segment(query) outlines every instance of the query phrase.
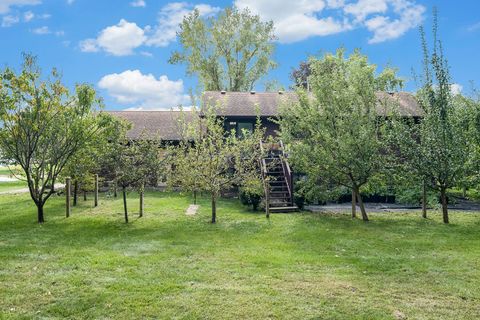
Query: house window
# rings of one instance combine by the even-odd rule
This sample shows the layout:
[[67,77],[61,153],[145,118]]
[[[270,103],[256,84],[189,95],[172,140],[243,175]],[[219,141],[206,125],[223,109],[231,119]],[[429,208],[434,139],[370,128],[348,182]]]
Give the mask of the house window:
[[251,122],[238,122],[237,125],[237,135],[238,137],[242,137],[243,136],[243,132],[246,131],[250,133],[254,132],[253,131],[253,123]]

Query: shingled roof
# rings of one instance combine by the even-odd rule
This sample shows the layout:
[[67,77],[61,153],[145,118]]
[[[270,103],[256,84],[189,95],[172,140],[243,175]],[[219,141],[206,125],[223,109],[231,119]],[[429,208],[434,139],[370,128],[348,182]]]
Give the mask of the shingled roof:
[[[203,105],[210,105],[219,106],[219,114],[225,116],[256,116],[258,110],[260,116],[267,117],[274,117],[279,115],[279,106],[283,103],[293,102],[297,101],[297,94],[293,92],[232,92],[206,91],[203,96]],[[381,115],[386,115],[386,111],[381,102],[388,101],[397,104],[399,113],[404,116],[420,117],[423,113],[416,100],[412,94],[405,92],[394,93],[378,92],[377,96],[379,103],[377,106],[377,112]]]
[[[176,141],[181,140],[181,129],[180,125],[182,113],[179,111],[107,111],[112,115],[125,120],[132,124],[132,128],[127,133],[127,138],[135,140],[140,138],[157,139]],[[192,121],[194,114],[188,111],[184,112],[186,121]]]
[[[210,91],[203,94],[203,105],[209,104],[219,106],[218,114],[222,116],[249,117],[255,117],[258,109],[260,117],[274,117],[279,115],[279,107],[282,103],[293,102],[297,101],[297,95],[293,92],[263,92],[259,93],[241,92],[214,92]],[[141,138],[158,139],[174,141],[181,140],[181,130],[179,125],[181,118],[181,111],[109,111],[109,113],[127,121],[132,124],[132,129],[128,131],[127,137],[134,140]],[[378,92],[377,96],[379,103],[377,106],[377,113],[382,116],[388,115],[381,101],[389,101],[394,102],[398,105],[400,114],[404,116],[417,117],[421,117],[423,113],[416,100],[412,94],[406,92],[394,93]],[[191,121],[196,113],[185,111],[186,122]]]

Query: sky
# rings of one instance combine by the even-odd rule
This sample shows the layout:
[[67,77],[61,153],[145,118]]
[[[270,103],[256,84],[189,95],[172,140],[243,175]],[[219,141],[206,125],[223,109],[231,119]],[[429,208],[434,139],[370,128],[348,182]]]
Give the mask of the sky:
[[418,26],[423,25],[430,34],[433,8],[438,8],[439,32],[451,69],[453,90],[467,94],[472,89],[472,83],[480,84],[480,0],[234,0],[230,1],[210,0],[180,2],[153,0],[0,0],[0,68],[8,66],[20,71],[23,51],[36,55],[44,74],[54,67],[62,72],[64,83],[73,89],[76,83],[88,83],[94,86],[103,98],[107,110],[166,110],[179,105],[190,106],[189,92],[197,89],[197,79],[185,74],[185,66],[168,64],[171,52],[179,48],[176,36],[178,25],[186,14],[197,8],[203,17],[214,16],[226,7],[248,8],[264,20],[274,22],[277,39],[273,58],[279,66],[256,84],[256,90],[262,91],[267,80],[276,80],[286,88],[292,83],[289,77],[291,70],[308,57],[334,51],[343,46],[349,53],[358,47],[380,71],[385,66],[398,67],[399,75],[406,80],[405,91],[414,91],[417,86],[413,75],[421,72],[421,53]]

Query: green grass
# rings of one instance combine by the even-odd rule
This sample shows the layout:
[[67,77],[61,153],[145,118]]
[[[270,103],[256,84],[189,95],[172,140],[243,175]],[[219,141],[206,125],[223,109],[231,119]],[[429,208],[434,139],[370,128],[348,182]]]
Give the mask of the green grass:
[[[8,167],[4,166],[0,166],[0,176],[10,176],[11,174],[11,172]],[[13,166],[12,169],[19,172],[20,168],[19,166]]]
[[[190,200],[177,194],[161,193],[147,193],[146,216],[139,219],[133,213],[129,225],[123,224],[121,200],[102,197],[98,208],[91,208],[91,200],[74,209],[70,218],[64,218],[64,198],[54,197],[46,207],[46,224],[35,224],[35,210],[27,195],[0,196],[0,318],[131,319],[135,318],[220,319],[284,318],[291,319],[392,319],[406,317],[413,319],[478,319],[480,315],[480,214],[454,212],[451,216],[452,225],[442,225],[439,213],[424,221],[416,214],[372,214],[370,224],[350,219],[348,215],[292,214],[274,214],[268,222],[262,214],[249,212],[232,200],[221,200],[218,207],[218,224],[210,225],[208,199],[202,199],[200,214],[190,218],[183,214]],[[138,202],[131,197],[129,204],[135,213]]]
[[13,191],[18,189],[22,189],[27,187],[26,183],[23,181],[14,181],[4,182],[0,181],[0,192],[11,191]]

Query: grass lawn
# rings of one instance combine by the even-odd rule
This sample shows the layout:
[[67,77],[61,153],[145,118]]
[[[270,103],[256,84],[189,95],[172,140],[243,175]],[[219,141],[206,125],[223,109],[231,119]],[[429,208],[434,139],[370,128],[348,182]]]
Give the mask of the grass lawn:
[[[11,172],[8,167],[4,166],[0,166],[0,176],[10,176],[11,174]],[[15,170],[17,171],[21,169],[20,168],[19,166],[15,166],[11,168]]]
[[[207,198],[199,200],[202,206],[199,215],[191,217],[183,215],[190,199],[176,194],[162,193],[148,193],[146,199],[146,215],[138,220],[133,213],[129,225],[123,223],[121,201],[102,196],[99,208],[91,208],[91,200],[74,209],[70,218],[64,218],[64,198],[54,197],[46,207],[46,224],[35,224],[35,209],[28,195],[0,196],[0,318],[25,318],[130,319],[134,318],[221,319],[283,318],[298,319],[402,319],[479,319],[480,313],[480,214],[454,212],[451,216],[452,225],[443,225],[439,213],[424,221],[416,214],[371,214],[371,222],[366,224],[347,215],[293,214],[276,214],[268,222],[263,215],[249,212],[233,200],[222,200],[218,206],[218,224],[209,224],[209,202]],[[133,211],[137,211],[138,203],[133,194],[130,203]]]
[[10,191],[14,191],[14,190],[26,188],[27,186],[26,182],[22,181],[14,181],[8,182],[0,181],[0,192]]

